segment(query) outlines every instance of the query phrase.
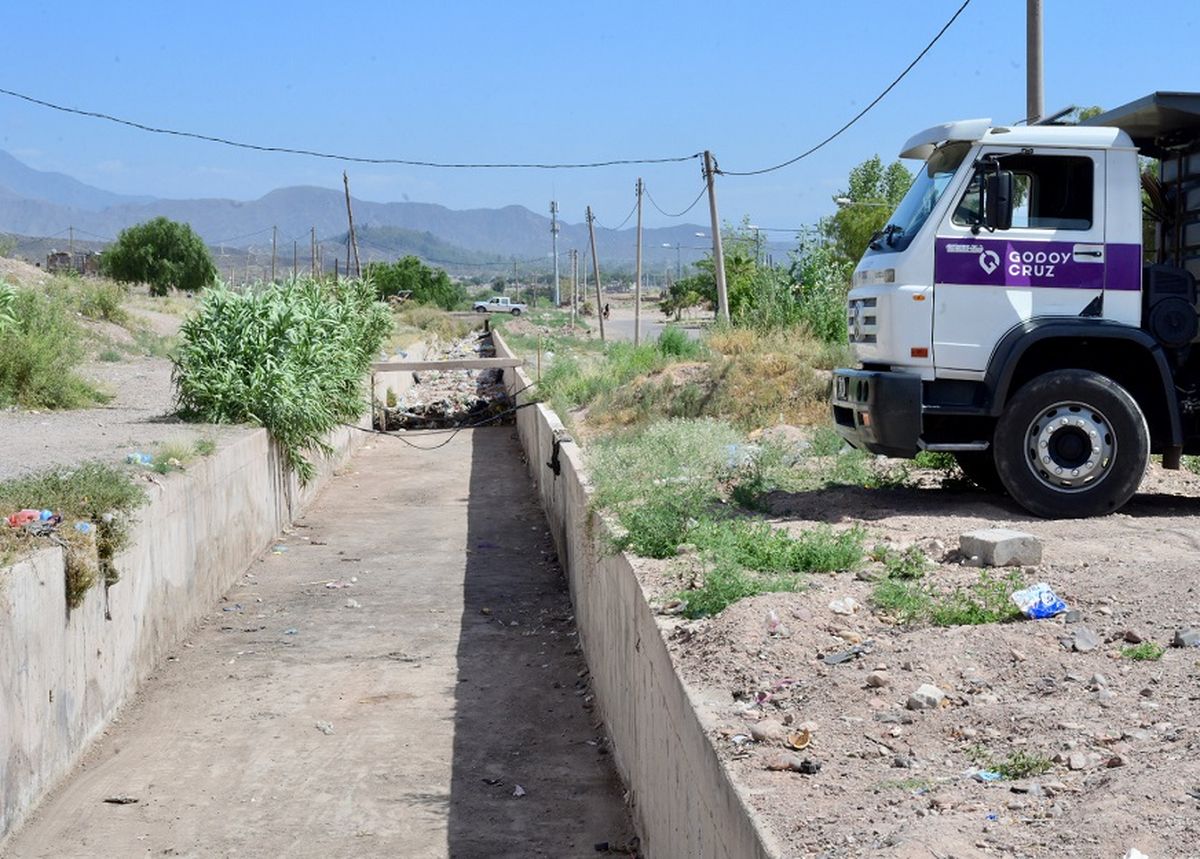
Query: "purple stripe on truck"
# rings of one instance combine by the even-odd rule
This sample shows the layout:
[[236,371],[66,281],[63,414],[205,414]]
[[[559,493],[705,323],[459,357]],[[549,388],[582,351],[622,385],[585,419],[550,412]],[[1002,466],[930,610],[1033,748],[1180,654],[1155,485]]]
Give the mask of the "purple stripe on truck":
[[[935,283],[1009,287],[1049,287],[1086,289],[1139,290],[1141,278],[1141,246],[1134,244],[1114,244],[1098,245],[1084,242],[1028,241],[976,238],[965,239],[937,238],[935,253]],[[1091,261],[1090,253],[1102,249],[1105,256],[1103,262]]]

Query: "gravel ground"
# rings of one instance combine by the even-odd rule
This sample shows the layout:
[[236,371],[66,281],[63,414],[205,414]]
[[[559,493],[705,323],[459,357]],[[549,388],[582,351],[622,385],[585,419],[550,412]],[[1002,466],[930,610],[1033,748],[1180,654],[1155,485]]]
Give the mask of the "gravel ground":
[[174,405],[170,361],[158,358],[140,358],[111,363],[99,362],[82,365],[79,372],[116,396],[111,402],[101,407],[78,410],[33,412],[14,409],[0,410],[0,436],[3,440],[4,455],[0,459],[0,479],[6,479],[54,465],[72,465],[86,460],[121,461],[129,451],[148,451],[157,443],[175,441],[189,443],[203,437],[221,441],[252,431],[243,427],[222,427],[183,423],[173,417]]
[[[714,619],[694,621],[665,616],[661,622],[682,674],[695,689],[714,747],[787,856],[1025,856],[1124,857],[1132,847],[1151,857],[1200,855],[1200,653],[1170,647],[1176,628],[1200,623],[1200,598],[1196,593],[1196,515],[1200,510],[1200,477],[1152,467],[1137,497],[1119,514],[1083,521],[1032,520],[1008,500],[969,490],[942,489],[931,471],[913,488],[891,490],[839,489],[774,496],[770,506],[778,523],[794,530],[820,524],[865,527],[869,541],[922,546],[935,555],[957,547],[959,533],[986,527],[1011,527],[1036,534],[1044,544],[1043,563],[1020,572],[1027,583],[1046,581],[1082,617],[1069,625],[1065,618],[946,628],[897,626],[870,608],[871,583],[855,573],[813,577],[806,593],[761,595],[735,604]],[[981,782],[972,774],[1020,752],[1052,759],[1050,771],[1024,779]],[[678,588],[690,562],[640,562],[639,574],[650,596],[661,600]],[[788,752],[778,731],[785,735],[807,727],[811,744],[794,755],[821,764],[816,774],[769,770],[771,759]],[[980,573],[950,557],[932,567],[927,580],[944,585],[974,582]],[[908,697],[923,684],[934,684],[947,696],[942,706],[928,710],[907,709]],[[1132,661],[1120,651],[1139,639],[1168,647],[1160,661]],[[822,656],[846,650],[855,642],[871,642],[870,652],[840,664],[826,665]],[[1101,642],[1091,651],[1077,653],[1063,644],[1086,626]],[[863,606],[851,616],[835,614],[829,603],[850,595]],[[783,634],[769,632],[772,611],[785,627]]]

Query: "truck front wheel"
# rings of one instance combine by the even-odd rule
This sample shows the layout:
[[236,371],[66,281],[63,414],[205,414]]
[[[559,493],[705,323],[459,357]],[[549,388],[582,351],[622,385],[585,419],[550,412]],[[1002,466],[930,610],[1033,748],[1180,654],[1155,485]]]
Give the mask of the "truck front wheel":
[[992,450],[999,479],[1014,500],[1036,515],[1048,518],[1080,518],[1111,513],[1131,499],[1145,473],[1149,456],[1149,433],[1143,413],[1131,395],[1113,380],[1097,373],[1081,370],[1060,370],[1036,378],[1017,391],[997,423]]

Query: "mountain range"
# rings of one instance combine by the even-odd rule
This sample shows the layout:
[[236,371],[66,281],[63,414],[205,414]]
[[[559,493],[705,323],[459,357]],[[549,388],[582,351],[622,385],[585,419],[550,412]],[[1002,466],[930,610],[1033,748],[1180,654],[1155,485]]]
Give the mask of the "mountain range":
[[[228,199],[171,199],[122,195],[87,185],[65,174],[36,170],[0,149],[0,232],[31,236],[71,235],[83,239],[111,240],[122,229],[159,215],[187,223],[211,246],[269,253],[275,227],[280,256],[290,256],[293,240],[307,253],[312,228],[323,243],[345,236],[347,225],[344,192],[325,188],[302,186],[279,188],[251,202]],[[496,209],[453,210],[433,203],[367,201],[355,198],[353,202],[355,226],[362,229],[361,255],[366,258],[385,258],[401,253],[415,253],[431,262],[485,270],[517,260],[533,264],[551,260],[551,219],[516,204]],[[707,238],[696,238],[696,232],[709,233],[706,225],[684,224],[644,230],[643,245],[646,265],[660,268],[677,261],[692,262],[704,256]],[[596,242],[602,267],[627,266],[635,257],[635,229],[612,230],[597,227]],[[587,225],[560,223],[560,259],[569,248],[588,248]],[[787,245],[771,245],[774,253]]]

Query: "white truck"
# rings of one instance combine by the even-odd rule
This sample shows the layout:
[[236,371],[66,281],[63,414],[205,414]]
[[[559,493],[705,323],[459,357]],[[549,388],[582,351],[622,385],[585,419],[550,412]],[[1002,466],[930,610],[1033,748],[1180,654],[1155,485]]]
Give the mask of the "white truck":
[[[914,182],[855,270],[848,305],[849,337],[857,367],[834,372],[832,406],[835,428],[854,447],[906,458],[922,450],[952,452],[968,477],[984,489],[1006,492],[1031,513],[1052,518],[1100,515],[1118,509],[1134,495],[1153,452],[1161,454],[1165,468],[1178,468],[1183,454],[1200,453],[1200,348],[1196,280],[1200,273],[1200,93],[1157,92],[1077,125],[994,126],[986,119],[952,122],[920,132],[906,143],[900,156],[925,160]],[[1138,155],[1159,159],[1158,176],[1142,176]]]
[[498,312],[509,313],[514,316],[519,315],[527,310],[526,304],[511,301],[507,296],[498,296],[485,301],[476,301],[473,306],[474,311],[483,313],[490,312]]

